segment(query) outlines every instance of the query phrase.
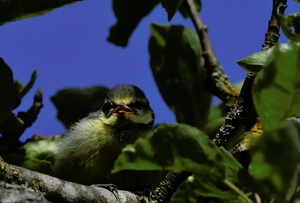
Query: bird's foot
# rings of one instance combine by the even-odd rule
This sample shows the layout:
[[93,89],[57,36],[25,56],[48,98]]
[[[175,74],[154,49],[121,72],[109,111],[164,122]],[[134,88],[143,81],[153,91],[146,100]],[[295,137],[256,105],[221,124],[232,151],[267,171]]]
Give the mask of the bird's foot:
[[108,190],[113,193],[117,200],[119,200],[118,193],[118,188],[113,184],[94,184],[90,186],[95,187],[99,187],[104,188]]

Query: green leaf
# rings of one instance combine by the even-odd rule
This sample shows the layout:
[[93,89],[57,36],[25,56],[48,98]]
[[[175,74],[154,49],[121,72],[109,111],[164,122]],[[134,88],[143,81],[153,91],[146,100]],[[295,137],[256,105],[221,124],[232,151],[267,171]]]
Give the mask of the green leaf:
[[4,160],[10,163],[36,171],[41,172],[47,174],[51,174],[52,172],[53,165],[54,159],[54,155],[56,154],[57,148],[57,140],[53,139],[43,139],[45,140],[33,141],[29,142],[11,154],[5,155],[3,157]]
[[29,158],[15,154],[5,154],[7,155],[2,155],[3,159],[7,162],[11,164],[12,164],[23,167],[28,169],[46,174],[51,175],[53,171],[53,164],[49,161],[45,160],[41,160],[33,158]]
[[13,109],[14,99],[14,85],[13,74],[10,68],[4,61],[1,57],[0,60],[0,113],[0,127],[3,122],[10,114],[12,109]]
[[57,148],[57,141],[54,139],[43,139],[45,140],[33,141],[29,142],[24,145],[21,149],[24,149],[26,153],[26,157],[28,158],[35,159],[52,161],[55,154],[56,154]]
[[109,36],[108,41],[116,45],[124,47],[127,46],[129,38],[134,30],[142,19],[149,14],[158,3],[158,1],[156,0],[113,0],[113,10],[115,15],[117,19],[117,23],[111,27]]
[[245,184],[249,186],[253,191],[263,195],[270,199],[275,198],[284,198],[289,188],[299,160],[299,155],[298,151],[300,144],[299,135],[295,126],[291,123],[284,122],[276,128],[270,131],[266,131],[264,135],[256,143],[251,150],[252,158],[252,162],[248,169],[249,177],[244,180]]
[[[300,13],[294,13],[286,17],[279,12],[278,11],[278,16],[280,21],[280,25],[284,34],[285,34],[287,38],[293,41],[300,41]],[[293,29],[290,28],[293,27]],[[281,6],[283,6],[282,4]]]
[[272,51],[271,55],[267,64],[257,75],[254,82],[252,90],[253,92],[253,98],[256,109],[265,129],[269,129],[278,125],[283,120],[293,115],[300,116],[300,85],[299,81],[300,75],[300,43],[290,43],[288,44],[282,44],[276,45]]
[[134,145],[130,145],[125,148],[115,163],[114,172],[127,169],[132,170],[190,170],[194,172],[193,181],[190,182],[195,186],[197,193],[207,196],[230,198],[235,195],[233,193],[222,181],[227,179],[233,182],[237,182],[236,175],[242,166],[226,151],[222,148],[218,148],[210,139],[210,138],[198,129],[185,124],[164,124],[166,125],[161,125],[154,129],[153,135],[148,139],[139,139]]
[[78,1],[79,0],[45,0],[41,1],[35,0],[0,0],[0,25],[2,25],[9,22],[19,20],[21,19],[43,15],[53,10],[53,9],[61,7]]
[[31,76],[31,78],[28,84],[27,84],[20,89],[20,93],[21,97],[24,97],[33,86],[36,80],[37,74],[38,74],[37,71],[34,71]]
[[242,67],[248,72],[256,73],[260,71],[265,65],[268,58],[272,51],[272,49],[269,49],[265,51],[256,52],[244,58],[237,61],[238,64]]
[[153,74],[161,94],[165,101],[175,114],[178,122],[185,123],[196,126],[200,128],[206,123],[211,103],[212,95],[206,91],[203,85],[205,78],[205,70],[203,64],[203,60],[201,57],[201,51],[199,41],[196,32],[188,28],[181,26],[166,26],[155,24],[151,24],[151,36],[149,42],[150,63]]
[[51,100],[54,104],[58,111],[57,118],[68,128],[72,124],[82,118],[86,117],[90,113],[96,111],[100,109],[105,98],[108,88],[101,86],[94,86],[87,88],[80,89],[82,88],[70,88],[61,90],[51,97]]

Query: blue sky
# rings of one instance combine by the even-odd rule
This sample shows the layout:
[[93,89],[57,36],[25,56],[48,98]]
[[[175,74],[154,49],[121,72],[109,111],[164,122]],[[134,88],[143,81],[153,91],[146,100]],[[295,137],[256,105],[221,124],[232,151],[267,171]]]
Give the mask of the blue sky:
[[[163,8],[159,5],[145,18],[141,22],[133,34],[126,48],[121,48],[107,42],[108,30],[116,21],[112,11],[112,1],[85,0],[53,11],[43,16],[9,23],[0,27],[0,55],[12,69],[14,73],[14,78],[24,83],[28,82],[31,74],[34,70],[38,70],[38,78],[32,90],[26,95],[17,111],[24,111],[30,108],[35,91],[40,87],[44,93],[44,107],[41,112],[38,119],[31,128],[25,131],[22,140],[35,134],[46,135],[53,135],[67,131],[56,118],[56,110],[50,100],[51,96],[61,89],[69,87],[86,87],[94,85],[102,85],[110,87],[120,83],[129,83],[139,86],[146,94],[156,114],[156,123],[176,122],[174,116],[161,98],[150,70],[148,50],[147,49],[150,32],[149,26],[151,22],[166,24],[180,24],[193,28],[191,21],[183,18],[180,14],[176,14],[171,22],[167,22],[167,15]],[[267,23],[271,13],[271,7],[272,1],[260,0],[246,1],[234,0],[230,1],[202,0],[203,7],[200,14],[203,22],[207,25],[215,54],[233,83],[240,81],[245,78],[246,72],[237,65],[236,61],[254,52],[259,51],[264,40],[264,35],[267,29]],[[286,14],[299,10],[299,4],[290,1]],[[287,42],[283,35],[279,41]]]

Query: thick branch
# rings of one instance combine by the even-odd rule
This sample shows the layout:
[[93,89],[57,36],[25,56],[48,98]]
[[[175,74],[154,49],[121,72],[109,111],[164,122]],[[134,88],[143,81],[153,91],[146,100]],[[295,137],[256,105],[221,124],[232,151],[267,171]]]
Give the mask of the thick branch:
[[158,203],[165,203],[169,202],[174,193],[178,190],[177,189],[183,181],[185,181],[191,174],[192,176],[192,172],[184,170],[180,171],[172,171],[168,173],[165,177],[163,181],[161,181],[159,185],[155,190],[153,195],[153,199],[156,199]]
[[87,186],[61,180],[60,179],[43,174],[20,167],[9,164],[5,162],[0,158],[0,179],[8,183],[26,184],[29,187],[35,190],[43,192],[48,200],[55,202],[69,202],[67,203],[76,202],[110,202],[120,202],[118,203],[127,202],[138,203],[140,198],[136,195],[130,192],[118,190],[118,201],[113,193],[103,188]]
[[256,123],[257,118],[257,114],[253,104],[251,89],[255,78],[255,74],[248,73],[242,87],[240,96],[237,104],[235,108],[228,112],[226,117],[225,122],[221,127],[219,131],[213,140],[218,146],[223,146],[233,137],[237,134],[245,130],[250,130],[252,126]]
[[[225,124],[221,127],[219,131],[213,140],[218,146],[223,146],[243,128],[246,130],[250,130],[252,126],[256,123],[257,119],[257,113],[254,106],[252,96],[252,87],[256,74],[248,73],[243,85],[241,91],[238,102],[235,108],[226,115]],[[277,14],[278,5],[281,3],[286,3],[286,0],[273,0],[273,5],[272,14],[268,24],[268,31],[267,31],[264,43],[262,46],[264,51],[271,47],[278,42],[279,34],[279,30],[280,26]],[[284,9],[280,10],[283,14]]]
[[227,107],[231,108],[235,106],[239,93],[231,84],[228,78],[225,74],[222,68],[219,64],[213,52],[212,46],[209,38],[207,28],[203,24],[194,5],[193,0],[186,0],[185,4],[188,11],[195,27],[198,35],[202,51],[203,52],[202,57],[204,58],[207,75],[205,83],[204,83],[206,87],[211,93],[219,98],[224,102]]

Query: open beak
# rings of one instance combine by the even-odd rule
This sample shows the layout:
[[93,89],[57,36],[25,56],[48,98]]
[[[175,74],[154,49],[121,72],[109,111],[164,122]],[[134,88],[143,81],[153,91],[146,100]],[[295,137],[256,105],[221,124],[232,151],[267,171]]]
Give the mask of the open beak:
[[118,113],[116,114],[122,115],[126,117],[134,113],[132,109],[129,107],[123,104],[121,104],[112,112],[114,113]]

